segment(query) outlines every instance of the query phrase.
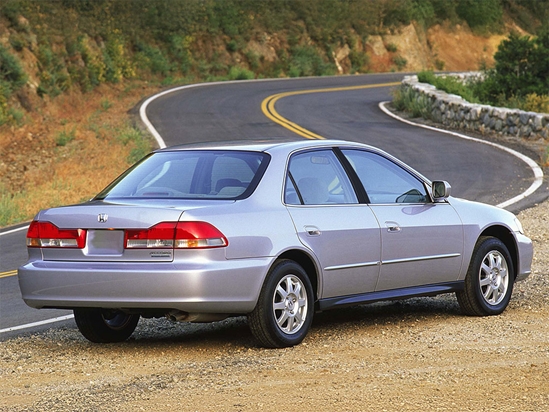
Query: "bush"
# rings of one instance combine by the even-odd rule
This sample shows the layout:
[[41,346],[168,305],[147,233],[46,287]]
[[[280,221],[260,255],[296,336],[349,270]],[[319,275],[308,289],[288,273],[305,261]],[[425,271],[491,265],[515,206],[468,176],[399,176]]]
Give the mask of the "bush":
[[503,24],[503,8],[500,0],[458,0],[456,6],[456,12],[459,17],[467,22],[467,23],[472,30],[478,33],[484,34],[501,31]]
[[3,82],[10,91],[14,91],[22,87],[27,82],[27,77],[17,58],[8,51],[4,46],[0,45],[0,82]]
[[393,92],[393,104],[396,109],[400,111],[404,111],[410,113],[412,117],[419,118],[417,117],[422,117],[426,119],[431,119],[432,115],[432,104],[429,98],[419,93],[410,87],[402,85]]
[[136,46],[137,52],[135,58],[142,69],[146,69],[155,74],[159,74],[163,76],[168,76],[173,70],[173,66],[166,56],[165,57],[161,50],[157,47],[145,43],[139,42]]
[[397,55],[393,57],[393,61],[397,67],[398,70],[403,70],[407,64],[407,60],[403,57],[399,55]]
[[228,76],[228,80],[248,80],[253,79],[255,78],[255,74],[251,71],[237,66],[232,66],[229,70]]
[[504,101],[514,98],[520,99],[529,94],[543,95],[548,93],[549,87],[549,41],[549,29],[540,33],[537,38],[532,39],[528,36],[521,36],[515,33],[511,33],[508,38],[501,42],[494,57],[495,65],[493,70],[486,71],[486,81],[481,85],[476,85],[477,93],[482,100],[491,104],[500,104]]
[[296,46],[290,49],[290,54],[288,68],[288,74],[290,77],[313,76],[331,75],[336,73],[334,65],[325,62],[317,49],[312,46]]
[[68,90],[71,84],[70,77],[64,62],[58,55],[54,53],[49,45],[44,43],[39,46],[38,53],[38,58],[40,66],[40,83],[38,89],[38,93],[41,97],[47,94],[54,97],[67,90]]
[[76,138],[75,131],[74,127],[73,129],[69,130],[71,131],[64,130],[58,133],[55,140],[56,142],[56,146],[60,146],[61,147],[65,146]]
[[540,113],[549,113],[549,95],[540,95],[533,93],[526,96],[522,105],[522,109],[526,111],[530,111]]
[[418,74],[418,82],[427,83],[434,85],[438,89],[450,94],[454,94],[460,96],[471,103],[479,103],[479,101],[470,85],[468,83],[464,83],[458,78],[451,76],[437,76],[431,71],[423,71]]

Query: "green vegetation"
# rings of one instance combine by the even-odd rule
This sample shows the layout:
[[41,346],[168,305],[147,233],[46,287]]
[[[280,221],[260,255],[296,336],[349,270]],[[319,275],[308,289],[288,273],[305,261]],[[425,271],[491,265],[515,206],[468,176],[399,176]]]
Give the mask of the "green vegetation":
[[27,82],[27,77],[23,70],[21,65],[16,57],[10,53],[6,48],[0,45],[0,125],[8,122],[10,118],[17,119],[18,115],[15,110],[8,106],[8,101],[13,93],[22,87]]
[[150,152],[150,146],[149,142],[147,138],[139,129],[126,125],[123,129],[116,131],[116,135],[118,140],[125,146],[132,143],[132,148],[128,157],[127,162],[129,164],[133,164],[144,157],[144,156]]
[[55,140],[57,146],[61,146],[61,147],[65,146],[69,143],[74,140],[76,136],[75,134],[75,130],[74,128],[70,130],[69,131],[65,130],[62,131],[57,134]]
[[395,108],[400,111],[408,112],[412,117],[417,118],[421,117],[427,119],[431,119],[432,109],[432,105],[430,99],[423,95],[419,94],[411,88],[399,87],[393,93],[393,100],[392,102]]
[[[0,17],[8,23],[10,50],[0,45],[0,125],[22,116],[9,110],[6,103],[28,78],[15,56],[28,48],[37,56],[39,82],[37,91],[40,97],[55,97],[74,87],[87,92],[106,82],[115,83],[134,78],[153,80],[163,84],[173,84],[177,82],[286,76],[290,77],[328,75],[337,73],[332,53],[338,47],[348,46],[351,72],[368,72],[369,59],[363,44],[368,35],[384,33],[414,21],[426,28],[447,21],[456,24],[465,22],[479,34],[501,31],[505,12],[511,12],[520,16],[519,23],[533,31],[549,18],[549,0],[388,0],[366,1],[330,0],[132,0],[131,4],[125,0],[3,0],[0,4]],[[271,47],[269,37],[277,36],[276,58],[268,58],[256,49],[248,49],[251,41],[267,50]],[[407,60],[397,54],[392,59],[398,71],[406,68]],[[394,43],[386,46],[391,53],[398,52]],[[437,68],[443,68],[444,62],[437,62]]]
[[495,56],[495,65],[493,69],[485,70],[484,78],[475,81],[463,82],[456,78],[449,76],[436,76],[432,71],[424,71],[417,74],[420,82],[432,84],[439,89],[462,97],[472,103],[482,103],[502,107],[517,108],[522,110],[549,113],[549,29],[543,29],[537,37],[522,36],[512,33],[499,46]]
[[26,196],[26,193],[22,192],[15,194],[10,193],[1,183],[0,186],[0,227],[6,226],[8,224],[12,224],[20,222],[29,218],[24,213],[17,205],[16,200],[24,200]]
[[462,97],[466,100],[472,103],[480,103],[479,99],[474,94],[470,87],[455,77],[449,76],[437,76],[431,71],[423,71],[418,74],[418,82],[433,84],[437,89],[442,90],[450,94],[458,95]]
[[487,71],[487,79],[476,87],[475,91],[483,101],[493,104],[501,104],[507,102],[517,101],[521,102],[529,95],[547,95],[549,91],[549,28],[540,32],[537,37],[521,36],[515,33],[511,33],[508,38],[501,43],[495,55],[495,64],[494,69]]

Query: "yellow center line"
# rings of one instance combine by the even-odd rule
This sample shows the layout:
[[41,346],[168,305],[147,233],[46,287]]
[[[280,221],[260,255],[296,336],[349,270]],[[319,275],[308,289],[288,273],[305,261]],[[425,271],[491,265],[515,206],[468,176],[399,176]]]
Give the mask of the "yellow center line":
[[357,90],[363,89],[385,87],[400,85],[400,82],[393,82],[389,83],[368,85],[341,87],[333,88],[316,89],[285,92],[272,95],[264,99],[261,104],[261,109],[265,116],[274,122],[299,135],[308,139],[313,139],[322,140],[326,138],[304,128],[280,115],[275,108],[277,101],[285,97],[304,94],[333,92]]
[[11,271],[1,272],[0,273],[0,278],[8,277],[17,275],[17,270],[9,270]]

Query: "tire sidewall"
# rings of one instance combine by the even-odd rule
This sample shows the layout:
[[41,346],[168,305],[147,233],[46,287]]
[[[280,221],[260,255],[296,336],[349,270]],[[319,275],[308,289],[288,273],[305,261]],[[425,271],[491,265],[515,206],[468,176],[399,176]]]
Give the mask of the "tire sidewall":
[[[310,280],[302,267],[293,261],[282,261],[274,267],[266,281],[264,290],[265,294],[264,298],[262,302],[267,317],[265,321],[268,327],[278,342],[283,346],[293,346],[301,343],[307,334],[311,325],[314,312],[314,295]],[[273,307],[273,298],[278,284],[286,275],[293,275],[300,279],[301,283],[304,285],[307,296],[307,309],[304,322],[300,329],[294,334],[288,334],[282,331],[277,323]]]
[[[512,294],[514,283],[514,269],[512,260],[509,252],[505,245],[498,239],[494,238],[485,238],[476,251],[469,276],[471,276],[470,281],[472,282],[477,302],[485,313],[489,315],[496,315],[502,313],[508,305]],[[480,268],[485,257],[492,251],[496,251],[500,253],[506,261],[508,270],[508,287],[504,299],[496,305],[492,305],[487,302],[483,296],[480,284]]]

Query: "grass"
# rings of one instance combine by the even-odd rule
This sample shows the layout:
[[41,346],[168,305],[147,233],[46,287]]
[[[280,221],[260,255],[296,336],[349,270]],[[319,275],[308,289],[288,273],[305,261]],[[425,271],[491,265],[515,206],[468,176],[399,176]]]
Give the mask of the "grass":
[[15,193],[16,194],[10,193],[2,184],[0,187],[0,227],[21,222],[28,219],[27,214],[18,206],[24,202],[27,194],[23,192]]
[[[40,122],[31,122],[23,127],[15,130],[5,126],[0,129],[0,148],[6,157],[15,159],[21,173],[8,173],[2,180],[0,187],[0,227],[30,220],[41,209],[62,205],[78,203],[91,198],[127,168],[148,153],[153,147],[152,142],[148,136],[131,125],[127,112],[144,97],[157,91],[159,86],[151,87],[141,82],[139,87],[129,87],[125,84],[111,86],[103,85],[96,90],[85,94],[75,92],[57,97],[42,113]],[[31,141],[29,135],[35,136]]]
[[480,103],[479,99],[475,96],[473,88],[467,83],[465,83],[455,77],[449,76],[437,76],[431,71],[423,71],[418,74],[418,81],[422,83],[428,83],[433,85],[438,89],[446,92],[450,94],[454,94],[462,97],[470,103]]

